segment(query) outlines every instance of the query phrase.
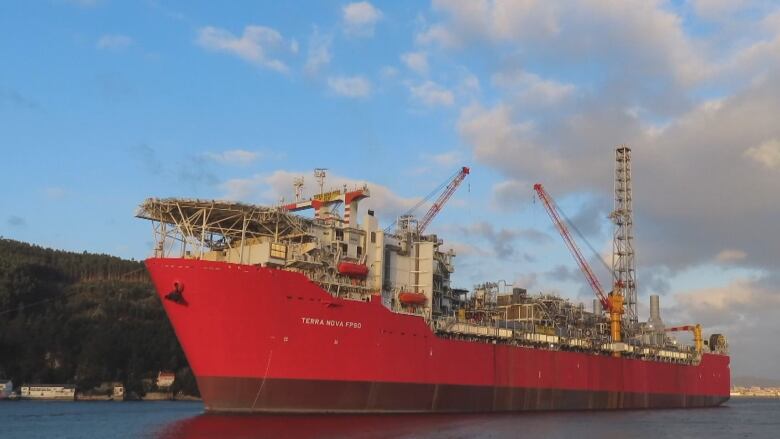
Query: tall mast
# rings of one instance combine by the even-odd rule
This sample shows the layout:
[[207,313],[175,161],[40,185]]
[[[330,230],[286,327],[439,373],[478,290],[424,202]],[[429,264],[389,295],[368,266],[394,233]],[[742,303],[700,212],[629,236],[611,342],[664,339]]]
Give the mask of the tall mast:
[[314,173],[315,178],[318,182],[320,187],[320,191],[319,194],[322,195],[324,191],[324,183],[326,176],[327,169],[325,168],[315,168]]
[[638,323],[635,259],[633,244],[633,219],[632,196],[631,157],[631,148],[626,145],[621,145],[616,148],[615,190],[615,201],[614,210],[610,216],[615,225],[613,241],[613,253],[612,264],[615,277],[615,284],[620,286],[621,292],[625,299],[627,319],[632,326]]

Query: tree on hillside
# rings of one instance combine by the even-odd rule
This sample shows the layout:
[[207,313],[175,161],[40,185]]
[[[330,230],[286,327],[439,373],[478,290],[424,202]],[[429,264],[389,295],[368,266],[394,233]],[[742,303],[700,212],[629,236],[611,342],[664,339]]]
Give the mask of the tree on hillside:
[[174,370],[182,382],[177,388],[188,394],[197,394],[197,388],[185,358],[142,263],[104,255],[74,253],[48,249],[8,239],[0,239],[0,356],[0,374],[18,383],[36,383],[47,382],[72,383],[84,391],[104,382],[119,381],[125,383],[129,391],[142,392],[142,380],[156,377],[158,370]]

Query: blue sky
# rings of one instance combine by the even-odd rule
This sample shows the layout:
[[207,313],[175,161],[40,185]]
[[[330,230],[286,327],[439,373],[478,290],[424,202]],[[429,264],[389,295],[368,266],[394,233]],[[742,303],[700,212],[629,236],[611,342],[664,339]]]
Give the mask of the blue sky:
[[[210,4],[192,8],[151,2],[133,5],[108,2],[21,4],[1,17],[8,35],[30,35],[23,45],[6,38],[1,49],[10,68],[2,71],[4,156],[16,169],[5,177],[15,199],[8,215],[24,219],[24,226],[15,228],[4,220],[4,235],[62,248],[101,251],[140,259],[149,252],[145,241],[123,239],[127,229],[139,236],[147,225],[132,218],[132,209],[146,196],[224,197],[221,182],[286,169],[308,173],[315,167],[328,167],[332,173],[382,184],[409,199],[425,194],[468,160],[453,126],[458,114],[456,108],[430,108],[412,100],[402,78],[400,54],[410,51],[419,11],[400,3],[382,11],[375,32],[390,33],[383,38],[349,34],[342,17],[345,4],[334,2],[304,8],[302,3],[279,8],[259,7],[250,2],[229,11]],[[299,44],[298,54],[281,48],[278,53],[290,70],[284,73],[249,62],[234,54],[209,50],[198,44],[199,31],[210,25],[240,36],[247,26],[256,24],[279,30],[285,44]],[[328,87],[328,78],[361,77],[372,83],[370,96],[353,98],[340,95]],[[305,72],[310,43],[319,35],[330,41],[327,74]],[[475,170],[465,190],[489,192],[490,173]],[[258,156],[244,163],[209,159],[226,151],[248,151]],[[454,152],[463,159],[431,164],[430,156]]]
[[[316,2],[196,2],[84,0],[7,3],[0,8],[0,156],[5,167],[0,179],[0,232],[2,236],[67,250],[103,252],[142,260],[151,250],[150,225],[133,217],[135,207],[148,196],[218,198],[268,204],[292,195],[292,177],[303,174],[313,190],[312,168],[327,167],[333,184],[369,182],[373,204],[386,223],[465,164],[473,168],[470,177],[430,228],[459,251],[456,281],[462,286],[495,279],[514,280],[536,292],[553,290],[589,304],[591,293],[538,202],[533,202],[531,184],[542,181],[601,253],[610,255],[611,226],[606,218],[612,206],[613,147],[626,142],[634,148],[636,229],[641,307],[650,293],[660,293],[668,318],[683,323],[694,320],[731,335],[737,350],[763,360],[780,358],[780,349],[767,350],[750,341],[757,332],[774,332],[772,317],[780,308],[780,282],[777,185],[780,181],[780,73],[780,10],[777,2],[757,0],[548,1]],[[734,364],[746,374],[773,375],[759,360]]]

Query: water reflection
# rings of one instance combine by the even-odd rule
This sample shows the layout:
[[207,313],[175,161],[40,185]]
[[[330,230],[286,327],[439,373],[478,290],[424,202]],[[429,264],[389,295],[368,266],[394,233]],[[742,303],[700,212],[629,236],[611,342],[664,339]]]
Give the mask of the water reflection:
[[229,415],[204,414],[181,420],[167,426],[157,436],[162,439],[225,438],[288,438],[295,439],[318,438],[374,438],[397,437],[425,437],[436,436],[442,429],[457,430],[480,419],[480,416],[432,415],[362,415],[352,416],[340,415],[304,416],[288,415],[284,416],[258,415]]
[[[297,439],[320,438],[469,438],[562,438],[569,439],[592,427],[591,423],[600,423],[617,414],[603,413],[597,415],[581,412],[560,413],[547,412],[541,413],[487,414],[470,415],[460,414],[359,415],[227,415],[203,414],[174,422],[160,431],[158,437],[164,439],[223,438],[235,439],[252,438],[286,438]],[[597,428],[602,439],[624,439],[625,427],[606,428],[602,425]]]
[[[612,411],[598,412],[536,412],[468,415],[462,414],[354,415],[227,415],[203,414],[175,421],[158,431],[157,437],[165,439],[220,438],[232,439],[253,438],[289,438],[293,439],[320,438],[424,438],[446,439],[461,438],[529,438],[570,439],[580,437],[598,437],[602,439],[657,439],[663,437],[688,438],[708,437],[708,439],[741,437],[742,416],[737,411],[721,408],[712,409]],[[755,425],[767,416],[765,412],[756,411],[756,417],[748,424]],[[776,410],[778,402],[768,407]],[[775,433],[763,437],[778,437]]]

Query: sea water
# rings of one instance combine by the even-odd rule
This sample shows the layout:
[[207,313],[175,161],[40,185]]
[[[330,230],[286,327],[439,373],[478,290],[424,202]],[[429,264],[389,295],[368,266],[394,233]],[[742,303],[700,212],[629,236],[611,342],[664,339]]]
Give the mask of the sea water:
[[560,438],[571,439],[594,438],[605,439],[780,438],[780,399],[762,399],[741,398],[729,400],[723,407],[703,409],[650,410],[459,415],[317,415],[258,416],[204,414],[200,402],[46,402],[20,401],[0,403],[0,438],[157,438],[168,439],[191,438],[482,438]]

